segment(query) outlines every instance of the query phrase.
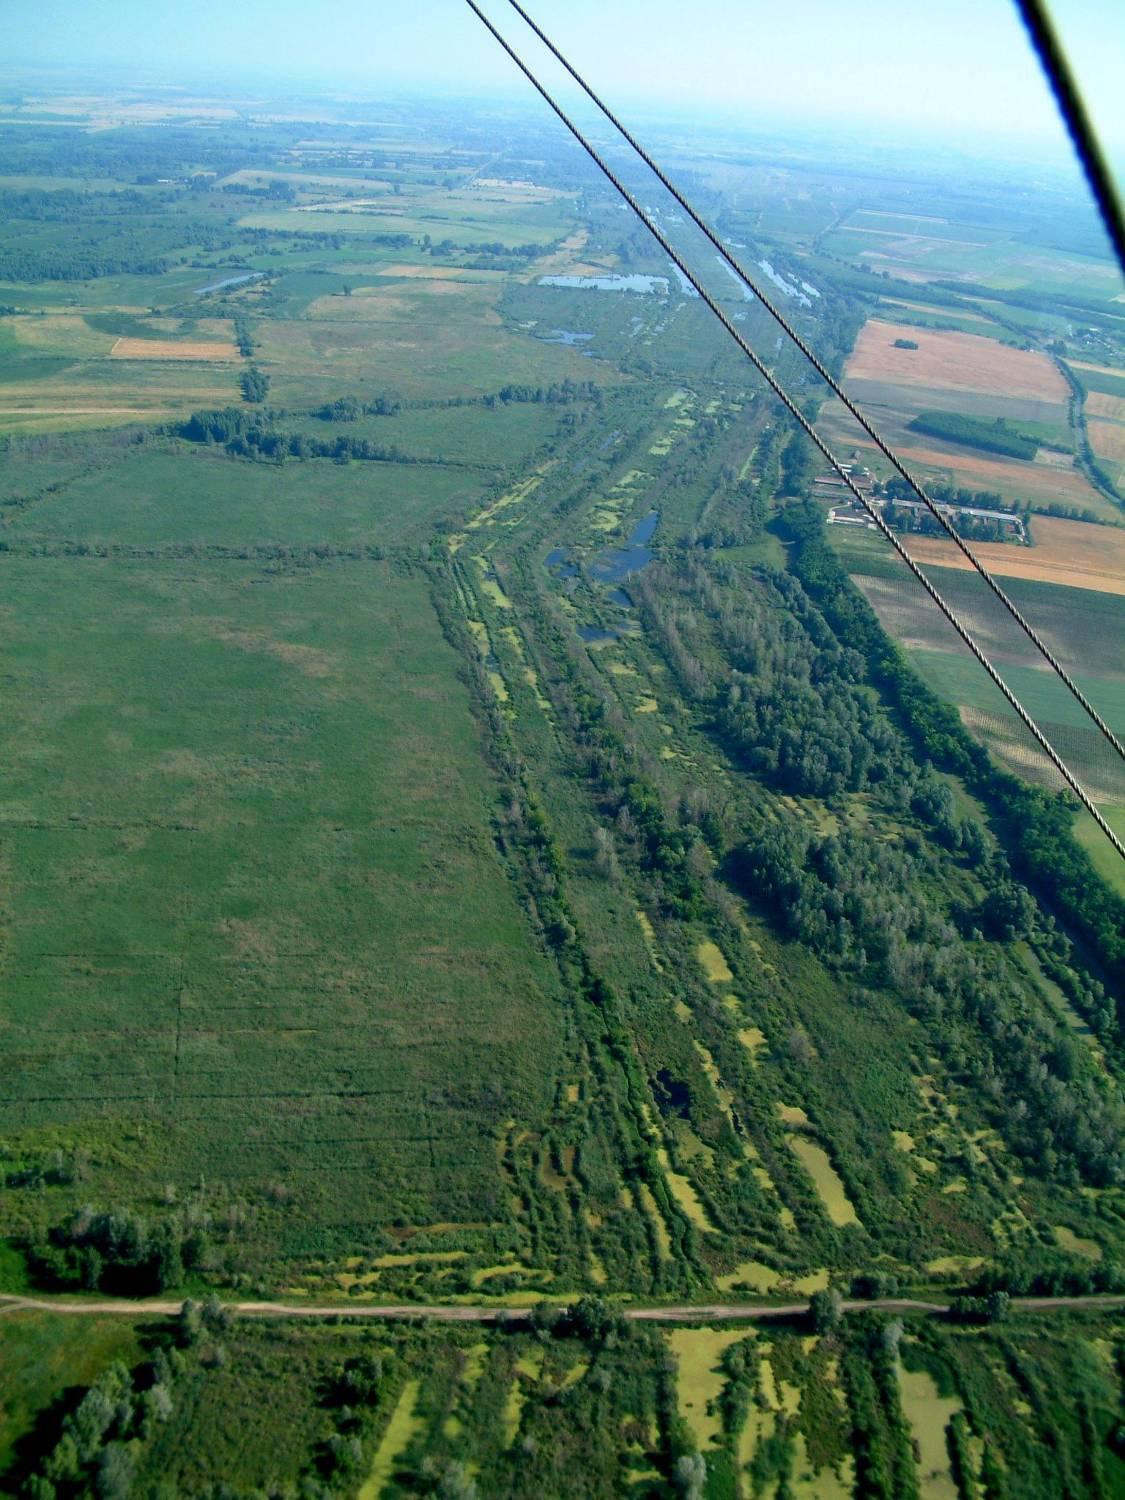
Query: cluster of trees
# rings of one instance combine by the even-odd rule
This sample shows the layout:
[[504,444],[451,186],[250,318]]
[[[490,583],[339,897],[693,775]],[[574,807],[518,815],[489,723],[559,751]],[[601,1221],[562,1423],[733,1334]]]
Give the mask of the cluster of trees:
[[523,384],[507,384],[497,392],[486,395],[480,399],[487,407],[499,404],[569,404],[580,401],[601,401],[601,389],[592,381],[574,381],[568,377],[562,381],[547,386]]
[[961,723],[955,709],[927,688],[889,637],[825,540],[823,516],[811,505],[787,510],[782,524],[791,541],[790,565],[837,634],[863,655],[868,677],[886,697],[911,743],[915,754],[956,775],[985,803],[1014,863],[1015,873],[1091,947],[1107,977],[1125,988],[1125,901],[1102,881],[1072,834],[1074,799],[1044,791],[998,769]]
[[336,399],[315,410],[312,415],[320,420],[328,422],[353,422],[366,415],[387,416],[396,415],[402,408],[402,403],[398,398],[388,395],[382,395],[366,402],[352,395],[348,395]]
[[1027,461],[1033,460],[1040,445],[1039,439],[1023,431],[1001,417],[992,421],[944,411],[922,411],[908,425],[911,429],[930,436]]
[[245,183],[232,183],[224,184],[220,191],[226,194],[263,199],[288,205],[296,201],[296,194],[291,184],[281,179],[272,179],[267,185],[255,186]]
[[1060,502],[1053,501],[1040,508],[1045,515],[1092,524],[1104,524],[1104,518],[1095,511],[1087,507],[1080,508],[1072,505],[1066,505]]
[[1040,1247],[1025,1250],[1012,1248],[982,1269],[972,1289],[977,1296],[986,1297],[1000,1293],[1012,1296],[1084,1296],[1102,1294],[1119,1294],[1125,1291],[1125,1267],[1114,1261],[1080,1261],[1074,1257]]
[[257,367],[252,366],[240,376],[240,386],[244,400],[248,403],[257,404],[263,403],[269,391],[270,383],[269,377]]
[[[1059,1171],[1103,1187],[1125,1180],[1125,1115],[1097,1086],[1077,1041],[1035,998],[996,947],[958,941],[957,929],[930,897],[926,863],[922,855],[847,833],[816,838],[798,825],[778,824],[759,830],[734,858],[733,870],[748,897],[770,910],[778,924],[836,969],[852,973],[858,981],[894,992],[930,1030],[951,1067],[974,1074],[1008,1144],[1036,1170]],[[993,883],[992,866],[983,870],[986,886]]]
[[[769,910],[781,929],[862,985],[893,992],[926,1025],[953,1068],[974,1071],[1011,1147],[1036,1168],[1061,1169],[1096,1184],[1113,1184],[1125,1177],[1125,1117],[1097,1086],[1080,1045],[1040,1002],[998,947],[983,941],[985,932],[1003,942],[1037,933],[1037,908],[974,819],[958,819],[949,787],[910,749],[866,683],[867,667],[861,652],[845,647],[797,578],[766,574],[756,589],[722,587],[730,568],[689,557],[645,577],[633,590],[682,684],[759,776],[782,790],[826,797],[864,789],[899,817],[912,815],[942,844],[978,870],[988,895],[971,912],[947,912],[932,878],[933,856],[921,840],[886,843],[855,832],[818,836],[799,822],[755,824],[730,860],[730,870],[748,898]],[[953,917],[960,921],[970,941],[962,941]]]
[[872,1500],[918,1500],[918,1484],[910,1427],[902,1412],[897,1351],[902,1332],[902,1323],[885,1321],[864,1313],[863,1322],[846,1347],[841,1369],[852,1424],[851,1445],[855,1461],[857,1492]]
[[222,444],[231,456],[276,461],[292,458],[300,460],[327,458],[342,463],[354,460],[408,464],[440,463],[444,460],[410,455],[396,446],[376,443],[369,439],[341,434],[320,440],[301,432],[286,432],[274,424],[284,413],[271,410],[249,412],[242,408],[226,408],[214,411],[195,413],[175,431],[190,442],[212,445]]
[[257,346],[253,336],[252,326],[247,316],[243,313],[235,313],[233,319],[233,329],[235,342],[243,357],[250,358],[256,350]]
[[24,1485],[23,1493],[31,1500],[55,1500],[56,1495],[93,1494],[104,1500],[125,1500],[131,1492],[139,1450],[174,1413],[174,1383],[185,1365],[180,1351],[159,1348],[134,1378],[126,1366],[116,1361],[103,1371],[86,1391],[75,1409],[64,1417],[58,1441]]
[[65,1289],[82,1288],[136,1296],[155,1294],[182,1283],[186,1268],[200,1263],[206,1254],[206,1239],[203,1229],[171,1217],[152,1223],[129,1211],[97,1212],[83,1208],[28,1247],[28,1263],[36,1279],[51,1287]]

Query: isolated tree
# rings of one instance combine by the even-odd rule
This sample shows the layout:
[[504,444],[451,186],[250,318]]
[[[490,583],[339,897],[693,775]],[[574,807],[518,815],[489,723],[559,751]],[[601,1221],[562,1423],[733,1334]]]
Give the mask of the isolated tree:
[[678,1491],[687,1500],[702,1500],[707,1478],[706,1462],[702,1454],[698,1452],[681,1456],[676,1463],[674,1474],[675,1483]]
[[815,1332],[820,1335],[832,1332],[840,1325],[843,1313],[843,1302],[838,1289],[832,1288],[813,1293],[809,1305],[809,1316]]

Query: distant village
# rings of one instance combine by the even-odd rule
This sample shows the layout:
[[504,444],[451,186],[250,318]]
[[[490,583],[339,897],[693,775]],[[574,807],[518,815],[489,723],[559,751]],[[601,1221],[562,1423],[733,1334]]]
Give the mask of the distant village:
[[[996,541],[1032,545],[1025,513],[1003,507],[1003,499],[997,494],[974,494],[965,490],[952,491],[944,486],[933,486],[929,491],[937,509],[950,521],[960,536],[979,541]],[[913,493],[905,482],[897,477],[885,482],[878,481],[864,465],[841,464],[841,470],[895,531],[942,535],[941,527],[926,505],[908,496]],[[834,472],[815,477],[815,494],[832,502],[827,517],[829,524],[877,529],[869,514],[851,497],[847,484]],[[839,503],[835,503],[835,493],[841,496]]]

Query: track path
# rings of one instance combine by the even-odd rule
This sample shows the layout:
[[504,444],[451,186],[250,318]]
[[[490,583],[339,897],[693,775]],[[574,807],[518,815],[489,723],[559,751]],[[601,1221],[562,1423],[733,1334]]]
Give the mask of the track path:
[[[315,1319],[341,1316],[353,1319],[487,1324],[527,1321],[532,1309],[473,1305],[331,1304],[311,1305],[246,1301],[223,1304],[227,1311],[246,1317]],[[809,1313],[808,1301],[785,1304],[718,1303],[622,1308],[623,1316],[631,1321],[661,1323],[692,1323],[716,1321],[755,1321],[798,1317]],[[62,1316],[125,1316],[137,1318],[178,1315],[183,1303],[178,1300],[94,1300],[78,1302],[0,1294],[0,1314],[21,1310],[47,1311]],[[1125,1308],[1125,1295],[1012,1298],[1013,1311],[1112,1310]],[[948,1305],[916,1299],[898,1298],[870,1300],[844,1300],[841,1309],[846,1313],[870,1310],[937,1315],[948,1313]]]

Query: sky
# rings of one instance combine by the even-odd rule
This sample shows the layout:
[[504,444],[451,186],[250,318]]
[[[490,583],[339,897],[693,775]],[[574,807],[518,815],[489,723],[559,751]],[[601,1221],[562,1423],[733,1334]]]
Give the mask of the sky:
[[[754,123],[795,119],[848,121],[885,130],[1023,138],[1058,148],[1063,139],[1036,60],[1027,45],[1012,0],[744,0],[527,0],[526,7],[611,99],[683,111],[720,112]],[[230,67],[377,94],[380,88],[434,84],[469,94],[527,89],[462,0],[148,0],[0,0],[8,60],[66,66],[117,64],[165,77],[223,75]],[[1125,0],[1054,0],[1053,13],[1104,142],[1125,151]],[[504,0],[480,0],[495,21],[517,38],[523,27]]]

